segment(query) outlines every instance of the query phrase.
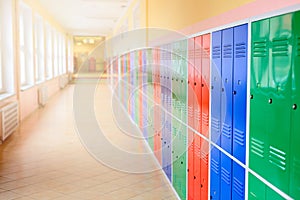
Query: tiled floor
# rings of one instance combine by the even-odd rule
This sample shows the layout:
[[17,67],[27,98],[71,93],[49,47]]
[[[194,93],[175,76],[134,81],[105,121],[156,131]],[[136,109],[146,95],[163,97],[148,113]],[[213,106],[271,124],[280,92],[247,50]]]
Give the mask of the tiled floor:
[[[0,146],[0,200],[19,199],[27,200],[32,199],[44,200],[42,199],[71,200],[83,199],[112,200],[117,200],[130,199],[135,200],[152,199],[177,199],[161,171],[155,171],[150,173],[138,174],[134,174],[126,173],[114,170],[101,164],[91,157],[89,153],[83,147],[75,131],[73,115],[72,104],[74,86],[69,86],[51,98],[45,107],[36,111],[22,123],[18,131]],[[141,149],[141,143],[135,143],[125,144],[131,140],[128,140],[120,132],[107,117],[102,129],[106,129],[109,139],[130,150]],[[107,88],[103,85],[98,88],[101,92],[101,98],[108,99]],[[112,115],[107,106],[104,112],[101,112],[100,118]]]

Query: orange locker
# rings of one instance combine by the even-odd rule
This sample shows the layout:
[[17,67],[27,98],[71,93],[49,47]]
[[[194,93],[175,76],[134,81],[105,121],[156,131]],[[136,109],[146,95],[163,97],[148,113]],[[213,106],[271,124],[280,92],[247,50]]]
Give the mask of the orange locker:
[[[195,49],[194,38],[190,38],[188,44],[188,123],[189,127],[190,127],[194,128],[194,70],[195,62],[194,57]],[[194,198],[194,132],[190,129],[188,129],[188,181],[188,198],[189,200],[193,200]]]

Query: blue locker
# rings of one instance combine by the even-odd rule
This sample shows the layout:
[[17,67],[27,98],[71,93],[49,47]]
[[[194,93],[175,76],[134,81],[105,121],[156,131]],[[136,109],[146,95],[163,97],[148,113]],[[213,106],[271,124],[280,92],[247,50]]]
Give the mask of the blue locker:
[[[234,27],[234,63],[233,102],[233,152],[233,156],[245,164],[246,148],[246,122],[247,82],[247,50],[248,30],[248,26],[249,25],[245,24],[240,26]],[[245,172],[243,168],[239,165],[233,161],[233,174],[232,199],[244,199],[245,187]]]
[[232,199],[237,200],[244,200],[245,198],[245,169],[237,163],[235,162],[233,162],[233,172],[232,189]]
[[[221,107],[221,77],[222,61],[221,52],[222,48],[221,44],[222,40],[222,31],[212,32],[212,59],[211,72],[212,74],[211,83],[211,137],[212,141],[218,145],[220,145],[220,126],[221,122],[220,117],[221,117],[220,113]],[[211,155],[211,171],[210,175],[211,183],[210,189],[211,199],[220,199],[220,151],[212,146]]]
[[[232,94],[233,84],[233,28],[229,28],[222,31],[222,83],[223,85],[221,95],[222,95],[221,106],[221,119],[222,125],[221,130],[221,147],[226,151],[231,154],[232,152],[232,111],[233,105],[232,101],[233,99]],[[224,154],[222,152],[221,157],[221,199],[231,199],[232,164],[232,160]]]
[[233,97],[233,141],[233,156],[235,157],[245,164],[246,144],[245,139],[246,141],[246,113],[247,91],[247,47],[248,29],[248,25],[246,24],[244,25],[238,26],[234,28],[234,81],[233,88],[234,86]]

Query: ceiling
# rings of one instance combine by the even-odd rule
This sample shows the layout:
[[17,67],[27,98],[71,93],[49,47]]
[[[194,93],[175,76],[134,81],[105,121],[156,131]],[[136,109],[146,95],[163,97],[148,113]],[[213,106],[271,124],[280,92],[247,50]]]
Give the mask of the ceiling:
[[129,4],[129,0],[50,0],[39,0],[42,6],[53,16],[55,20],[63,26],[66,30],[74,35],[91,36],[97,35],[98,36],[106,36],[111,33],[121,15],[124,13]]

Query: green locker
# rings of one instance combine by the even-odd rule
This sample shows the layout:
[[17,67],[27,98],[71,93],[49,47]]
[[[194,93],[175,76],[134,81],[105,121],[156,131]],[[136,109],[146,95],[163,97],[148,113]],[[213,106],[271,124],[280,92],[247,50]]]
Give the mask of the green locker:
[[153,113],[154,115],[153,110],[153,93],[152,74],[152,49],[147,49],[147,56],[146,54],[147,65],[146,70],[147,68],[147,104],[149,119],[152,120],[148,122],[148,143],[153,153],[154,149],[154,134]]
[[300,128],[299,124],[300,120],[300,112],[299,108],[300,104],[300,12],[294,13],[292,25],[293,33],[293,53],[292,76],[292,101],[290,106],[291,112],[291,160],[290,181],[290,196],[295,199],[300,196],[300,144]]
[[284,200],[284,198],[282,197],[276,192],[267,186],[261,181],[255,177],[255,176],[250,173],[249,174],[249,182],[248,199],[251,200]]
[[267,96],[267,92],[269,85],[268,81],[269,73],[268,69],[269,63],[269,24],[269,19],[253,22],[251,32],[252,36],[251,47],[251,74],[250,91],[251,95],[250,108],[250,144],[249,152],[250,168],[263,176],[267,167],[267,150],[266,150],[269,145],[267,129],[266,124],[268,115],[267,108],[263,105],[268,101]]
[[184,48],[186,43],[184,41],[180,41],[173,44],[172,49],[172,86],[172,114],[177,118],[181,120],[181,122],[173,118],[172,121],[172,141],[173,175],[173,185],[181,199],[186,199],[186,153],[187,145],[186,147],[187,137],[187,130],[185,125],[187,116],[186,110],[187,102],[184,96],[187,95],[187,84],[185,80],[184,76],[187,76],[187,66],[183,57],[187,50]]

